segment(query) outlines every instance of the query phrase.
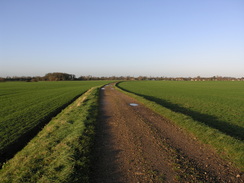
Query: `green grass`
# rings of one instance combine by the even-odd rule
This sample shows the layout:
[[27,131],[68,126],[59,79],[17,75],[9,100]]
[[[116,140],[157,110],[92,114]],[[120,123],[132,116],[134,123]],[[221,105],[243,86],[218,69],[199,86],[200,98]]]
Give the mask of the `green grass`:
[[25,134],[32,130],[39,125],[48,121],[76,98],[92,87],[108,83],[108,81],[67,81],[63,82],[37,82],[33,83],[21,82],[4,82],[0,83],[0,141],[0,155],[4,152],[9,145],[15,143],[21,137]]
[[235,163],[239,168],[244,169],[244,145],[243,141],[244,115],[244,82],[185,82],[163,81],[137,81],[135,82],[122,82],[117,85],[124,90],[130,92],[129,94],[143,103],[158,113],[170,119],[178,125],[184,128],[194,135],[203,142],[212,145],[221,155],[221,156]]
[[51,120],[37,136],[29,142],[27,146],[6,163],[0,171],[0,182],[11,182],[20,183],[25,182],[42,183],[55,182],[59,183],[66,182],[89,182],[90,156],[91,147],[93,143],[95,122],[98,114],[98,106],[99,88],[93,88],[79,98],[65,109],[57,116]]

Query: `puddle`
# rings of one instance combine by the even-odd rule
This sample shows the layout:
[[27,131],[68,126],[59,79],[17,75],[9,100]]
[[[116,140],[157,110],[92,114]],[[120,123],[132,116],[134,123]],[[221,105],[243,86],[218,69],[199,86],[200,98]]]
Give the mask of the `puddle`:
[[101,88],[101,90],[105,90],[105,88]]
[[134,107],[139,105],[135,103],[130,103],[129,105]]

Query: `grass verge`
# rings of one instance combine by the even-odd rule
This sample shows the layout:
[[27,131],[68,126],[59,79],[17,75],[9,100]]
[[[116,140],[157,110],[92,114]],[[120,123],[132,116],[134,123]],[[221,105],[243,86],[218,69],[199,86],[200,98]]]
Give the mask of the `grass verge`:
[[124,90],[118,86],[118,82],[116,85],[116,89],[136,99],[142,103],[147,107],[159,114],[169,119],[175,123],[175,124],[184,129],[192,134],[197,138],[204,143],[211,145],[220,155],[220,156],[228,161],[232,162],[236,167],[243,171],[244,171],[244,145],[243,141],[239,140],[227,135],[216,129],[210,127],[204,124],[192,119],[191,117],[181,113],[173,111],[160,105],[153,101],[148,100],[143,97],[137,95]]
[[16,156],[4,164],[0,172],[0,182],[13,182],[17,183],[22,182],[36,182],[40,183],[57,182],[89,182],[89,176],[91,153],[91,147],[94,139],[94,128],[98,113],[98,108],[99,88],[97,87],[91,89],[66,108],[61,113],[51,120],[37,136],[27,144],[25,148],[15,155]]

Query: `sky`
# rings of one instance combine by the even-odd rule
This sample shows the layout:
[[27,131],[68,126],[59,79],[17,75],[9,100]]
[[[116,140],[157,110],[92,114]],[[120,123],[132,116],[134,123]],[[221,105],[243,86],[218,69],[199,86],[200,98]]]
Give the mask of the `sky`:
[[244,0],[122,0],[23,0],[0,0],[0,77],[13,76],[42,76],[50,72],[63,72],[76,75],[76,77],[87,75],[98,76],[136,76],[193,77],[199,76],[206,77],[219,76],[244,77]]

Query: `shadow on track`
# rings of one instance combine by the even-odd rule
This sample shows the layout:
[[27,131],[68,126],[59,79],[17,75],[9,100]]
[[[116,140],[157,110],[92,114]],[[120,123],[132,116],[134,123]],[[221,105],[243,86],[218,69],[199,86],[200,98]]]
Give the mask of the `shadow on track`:
[[100,108],[99,115],[95,129],[95,139],[92,151],[92,155],[91,170],[90,174],[91,180],[89,181],[93,183],[108,182],[116,182],[120,183],[119,181],[122,176],[122,172],[119,171],[118,165],[116,162],[117,157],[120,151],[121,150],[118,150],[114,149],[114,145],[113,139],[111,136],[111,128],[109,124],[108,125],[108,120],[110,116],[105,115],[103,109],[103,105],[106,105],[102,99],[105,96],[104,91],[101,91],[100,96]]

